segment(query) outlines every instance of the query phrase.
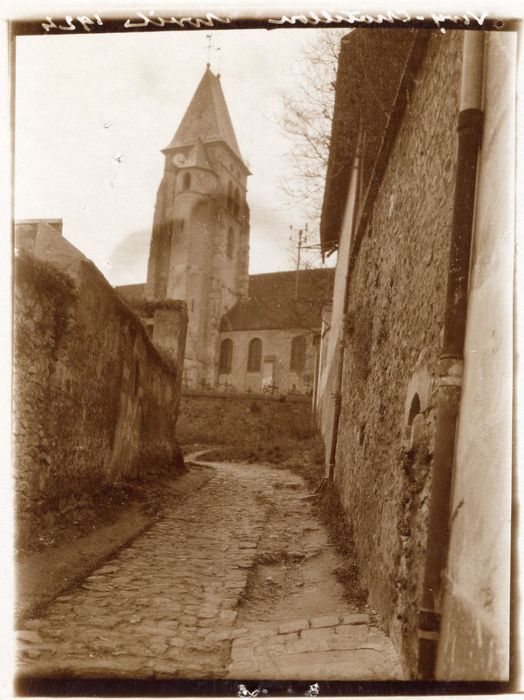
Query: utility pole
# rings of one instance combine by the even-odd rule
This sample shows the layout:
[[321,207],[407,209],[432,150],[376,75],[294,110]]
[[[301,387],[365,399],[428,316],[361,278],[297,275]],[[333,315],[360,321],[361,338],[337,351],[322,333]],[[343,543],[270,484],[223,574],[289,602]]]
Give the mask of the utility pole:
[[296,275],[295,294],[295,298],[298,302],[299,283],[300,261],[302,248],[305,247],[305,243],[307,242],[308,230],[308,224],[306,223],[303,229],[296,229],[290,224],[290,235],[289,239],[293,241],[293,236],[296,232],[298,234],[297,245],[297,266]]

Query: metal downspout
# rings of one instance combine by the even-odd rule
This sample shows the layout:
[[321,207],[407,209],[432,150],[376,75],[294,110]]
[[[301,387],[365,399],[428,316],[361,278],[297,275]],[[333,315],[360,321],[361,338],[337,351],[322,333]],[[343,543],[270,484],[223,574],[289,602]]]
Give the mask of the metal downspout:
[[447,289],[442,346],[438,369],[437,409],[431,492],[429,508],[425,566],[418,622],[419,651],[418,660],[418,678],[429,681],[434,678],[438,647],[443,587],[443,574],[446,567],[450,532],[449,523],[456,434],[461,392],[464,344],[467,312],[468,284],[475,198],[478,154],[482,132],[482,113],[481,109],[484,50],[484,33],[480,31],[466,31],[464,39],[458,134],[457,168],[449,259]]

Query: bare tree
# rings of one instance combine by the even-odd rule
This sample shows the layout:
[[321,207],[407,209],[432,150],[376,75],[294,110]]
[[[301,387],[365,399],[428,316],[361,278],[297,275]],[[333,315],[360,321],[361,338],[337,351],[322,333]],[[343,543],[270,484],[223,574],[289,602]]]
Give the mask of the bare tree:
[[[301,57],[297,88],[292,95],[283,95],[280,126],[289,139],[289,155],[294,177],[288,177],[281,185],[288,203],[293,205],[300,204],[303,208],[305,220],[309,222],[310,238],[311,243],[318,242],[318,233],[328,157],[335,92],[335,86],[340,40],[348,31],[341,29],[325,29],[316,31],[314,38],[305,48]],[[305,256],[304,262],[311,257]]]

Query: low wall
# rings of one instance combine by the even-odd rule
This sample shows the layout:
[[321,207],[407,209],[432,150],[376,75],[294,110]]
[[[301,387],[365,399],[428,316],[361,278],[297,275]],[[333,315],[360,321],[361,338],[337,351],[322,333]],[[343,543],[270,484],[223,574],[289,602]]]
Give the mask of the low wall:
[[256,394],[227,394],[215,392],[184,392],[181,399],[180,419],[177,428],[177,434],[182,444],[226,445],[236,447],[252,447],[254,451],[270,446],[287,444],[313,437],[314,431],[309,398],[298,396],[275,397]]
[[14,401],[15,427],[14,439],[16,504],[20,523],[35,521],[50,510],[67,508],[67,504],[108,484],[153,473],[168,472],[183,464],[175,438],[181,376],[173,360],[161,354],[152,344],[145,329],[91,262],[80,259],[74,281],[49,264],[23,252],[15,261]]

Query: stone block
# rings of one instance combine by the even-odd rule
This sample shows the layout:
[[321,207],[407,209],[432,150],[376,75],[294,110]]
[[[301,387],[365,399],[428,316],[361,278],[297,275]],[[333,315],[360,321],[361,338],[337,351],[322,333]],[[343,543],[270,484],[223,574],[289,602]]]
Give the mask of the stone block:
[[16,637],[19,642],[40,643],[43,641],[40,635],[36,631],[30,630],[22,630],[17,632]]
[[309,623],[307,619],[302,619],[283,623],[279,626],[278,630],[279,634],[286,634],[308,629],[309,627]]
[[342,635],[334,635],[326,640],[327,644],[327,649],[330,651],[342,651],[360,649],[365,641],[363,640],[352,636]]
[[362,638],[367,636],[368,630],[367,626],[363,625],[340,625],[335,628],[336,634],[347,636],[352,636],[356,638]]
[[306,640],[313,639],[311,640],[320,639],[325,639],[335,634],[334,628],[326,628],[319,628],[304,630],[301,633],[300,638]]
[[228,670],[227,677],[239,680],[245,678],[250,678],[252,674],[257,673],[259,669],[258,662],[254,659],[249,659],[251,660],[234,661],[230,666]]
[[185,646],[186,644],[185,640],[179,637],[171,637],[167,639],[169,646],[179,649]]
[[253,646],[249,645],[237,645],[232,647],[231,656],[232,660],[235,662],[239,660],[251,659],[254,655],[254,650]]
[[341,625],[355,625],[368,624],[369,620],[369,616],[367,614],[356,613],[352,613],[341,616]]
[[233,624],[235,621],[237,616],[237,612],[235,611],[223,611],[219,613],[219,620],[224,623],[229,624]]
[[325,615],[311,618],[310,622],[311,628],[318,628],[331,627],[335,626],[339,624],[339,615]]

